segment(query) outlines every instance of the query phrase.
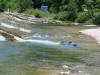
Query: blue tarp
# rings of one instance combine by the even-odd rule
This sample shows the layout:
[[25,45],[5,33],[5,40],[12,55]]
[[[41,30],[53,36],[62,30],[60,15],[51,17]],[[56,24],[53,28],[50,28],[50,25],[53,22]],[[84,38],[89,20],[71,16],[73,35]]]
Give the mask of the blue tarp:
[[48,6],[43,6],[42,4],[41,9],[43,11],[48,11]]

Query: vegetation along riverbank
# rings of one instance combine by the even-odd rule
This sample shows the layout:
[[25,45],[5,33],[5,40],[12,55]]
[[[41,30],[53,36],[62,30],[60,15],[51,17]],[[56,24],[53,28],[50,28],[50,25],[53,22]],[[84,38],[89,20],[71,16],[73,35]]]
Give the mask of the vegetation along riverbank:
[[[58,0],[60,1],[56,0],[8,0],[10,1],[6,0],[0,0],[0,12],[9,11],[9,12],[13,12],[24,13],[24,14],[29,16],[32,15],[33,15],[38,18],[45,18],[54,19],[63,21],[68,22],[68,21],[73,22],[83,23],[90,24],[95,24],[100,25],[100,12],[99,14],[100,10],[99,11],[100,7],[100,0],[81,0],[83,1],[79,0]],[[48,6],[48,9],[46,11],[44,10],[41,11],[41,6]],[[46,19],[43,21],[44,22]],[[40,20],[42,19],[38,19]]]

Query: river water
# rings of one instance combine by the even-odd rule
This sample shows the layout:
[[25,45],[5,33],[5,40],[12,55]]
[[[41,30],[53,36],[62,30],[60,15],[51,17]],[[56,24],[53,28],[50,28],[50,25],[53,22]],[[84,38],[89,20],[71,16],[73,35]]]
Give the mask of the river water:
[[[70,26],[52,25],[30,25],[32,29],[32,34],[31,32],[30,37],[26,37],[26,41],[22,42],[1,41],[0,44],[0,75],[50,75],[46,73],[52,72],[51,71],[51,69],[53,70],[58,69],[63,65],[65,64],[74,68],[74,69],[83,71],[88,73],[92,75],[99,75],[100,67],[100,48],[92,37],[83,35],[77,32],[80,30],[90,28],[96,28],[94,27],[74,26]],[[65,39],[68,35],[70,35],[73,37],[73,41],[76,42],[77,42],[78,46],[76,47],[66,47],[58,45],[57,42],[61,41],[61,39]],[[47,68],[48,66],[49,68],[49,69]]]

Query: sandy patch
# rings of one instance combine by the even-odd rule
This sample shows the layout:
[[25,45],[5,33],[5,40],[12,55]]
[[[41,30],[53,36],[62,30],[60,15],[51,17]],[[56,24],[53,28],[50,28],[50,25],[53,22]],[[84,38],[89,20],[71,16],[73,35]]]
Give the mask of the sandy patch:
[[100,44],[100,29],[98,28],[96,29],[89,29],[78,31],[81,33],[85,34],[89,36],[92,36],[97,42],[98,43]]

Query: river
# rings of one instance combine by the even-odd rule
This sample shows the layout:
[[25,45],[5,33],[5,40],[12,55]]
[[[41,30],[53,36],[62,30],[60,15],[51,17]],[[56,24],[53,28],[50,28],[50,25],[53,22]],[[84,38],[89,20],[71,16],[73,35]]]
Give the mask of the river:
[[[59,68],[64,65],[66,64],[67,65],[78,71],[80,70],[84,72],[88,73],[92,75],[99,75],[100,65],[100,47],[92,37],[80,34],[79,31],[83,29],[94,28],[96,27],[75,26],[57,25],[49,25],[51,24],[45,25],[41,25],[37,24],[39,25],[29,25],[31,28],[32,32],[26,37],[24,37],[24,41],[18,41],[14,42],[10,41],[0,41],[0,75],[48,75],[55,72],[55,71],[59,71]],[[76,47],[66,47],[58,45],[57,42],[61,41],[61,39],[65,39],[68,35],[70,35],[73,37],[73,41],[76,42],[77,42],[78,46]],[[18,27],[17,29],[19,29]]]

